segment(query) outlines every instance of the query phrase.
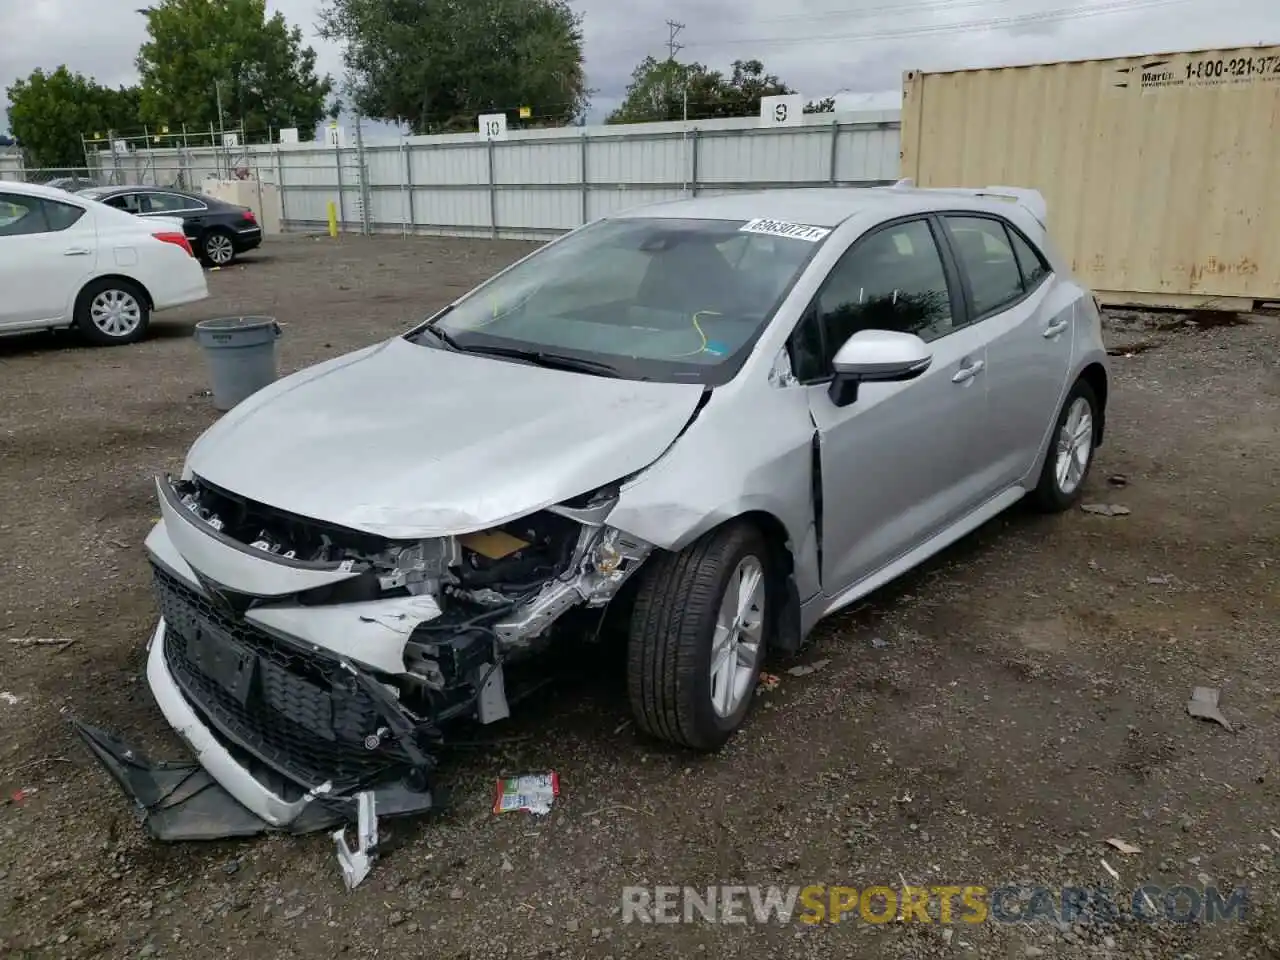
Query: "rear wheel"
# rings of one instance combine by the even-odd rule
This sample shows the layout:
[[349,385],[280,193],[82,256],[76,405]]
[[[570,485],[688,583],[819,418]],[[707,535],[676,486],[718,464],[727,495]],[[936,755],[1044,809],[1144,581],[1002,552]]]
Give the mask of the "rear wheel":
[[1081,498],[1096,446],[1099,408],[1096,395],[1087,381],[1079,380],[1073,387],[1061,408],[1039,482],[1034,493],[1035,504],[1044,512],[1060,512],[1068,509]]
[[211,265],[220,267],[230,264],[235,256],[234,243],[231,236],[227,231],[219,229],[212,229],[205,234],[201,242],[201,252],[204,259]]
[[751,705],[769,638],[772,588],[771,554],[762,533],[748,524],[736,524],[710,532],[679,553],[656,556],[642,576],[630,624],[628,678],[630,700],[637,724],[650,734],[673,743],[704,751],[718,750],[743,723]]
[[75,310],[75,326],[86,339],[97,345],[121,345],[135,342],[144,336],[148,326],[150,311],[145,294],[137,285],[120,278],[105,278],[88,284],[78,297]]

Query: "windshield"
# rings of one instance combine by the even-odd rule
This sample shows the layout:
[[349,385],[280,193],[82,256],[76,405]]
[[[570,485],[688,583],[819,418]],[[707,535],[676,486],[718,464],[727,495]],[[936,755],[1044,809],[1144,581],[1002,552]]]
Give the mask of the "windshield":
[[764,327],[829,230],[768,221],[740,221],[628,218],[599,221],[552,245],[472,293],[430,324],[458,350],[575,359],[605,374],[629,378],[721,384],[731,379]]

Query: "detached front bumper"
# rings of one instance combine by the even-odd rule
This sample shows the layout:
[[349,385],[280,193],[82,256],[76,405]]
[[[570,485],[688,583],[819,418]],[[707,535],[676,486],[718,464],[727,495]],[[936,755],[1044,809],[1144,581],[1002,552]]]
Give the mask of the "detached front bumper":
[[241,805],[272,827],[285,828],[299,819],[319,793],[314,790],[296,799],[290,800],[274,792],[253,776],[214,735],[183,696],[166,662],[165,650],[166,636],[166,623],[161,619],[150,641],[147,662],[148,682],[157,703],[169,724],[191,749],[200,765]]
[[224,716],[221,730],[204,711],[216,709],[216,702],[197,707],[184,693],[172,664],[181,662],[180,640],[161,619],[148,643],[147,682],[167,722],[190,748],[197,762],[151,762],[142,752],[102,730],[77,721],[77,728],[97,757],[139,809],[148,832],[157,839],[172,841],[247,836],[271,830],[306,833],[357,821],[359,793],[372,793],[380,817],[426,812],[435,801],[430,791],[411,789],[391,775],[380,784],[337,784],[330,780],[304,787],[297,777],[288,777],[253,754],[264,751],[265,736],[253,752],[236,743],[228,734],[237,732]]
[[139,809],[149,834],[159,840],[200,840],[253,835],[272,829],[308,832],[347,822],[355,813],[332,801],[314,803],[323,794],[313,791],[291,799],[263,784],[222,744],[184,698],[165,662],[166,625],[161,619],[148,643],[147,676],[149,685],[166,720],[192,750],[198,763],[164,761],[153,763],[146,755],[110,734],[80,721],[75,724],[88,745]]
[[[138,808],[147,830],[155,839],[171,841],[215,839],[251,835],[273,830],[302,834],[358,821],[359,794],[354,791],[343,793],[327,782],[306,790],[242,752],[216,731],[185,697],[167,662],[166,647],[172,636],[161,619],[148,645],[147,682],[167,722],[190,748],[197,762],[150,761],[142,752],[99,728],[76,721],[76,726],[87,744]],[[369,788],[381,817],[425,812],[433,807],[433,794],[396,783]]]

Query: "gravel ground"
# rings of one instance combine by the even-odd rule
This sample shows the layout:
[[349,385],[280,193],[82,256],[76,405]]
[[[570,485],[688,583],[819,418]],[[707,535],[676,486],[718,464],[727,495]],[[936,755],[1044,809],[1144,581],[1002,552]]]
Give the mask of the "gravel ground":
[[[145,840],[121,794],[73,736],[66,717],[75,714],[122,733],[159,754],[180,755],[142,679],[143,643],[155,616],[141,543],[155,516],[150,477],[179,467],[186,447],[214,418],[190,325],[206,316],[271,313],[286,324],[281,363],[289,371],[392,334],[530,248],[515,242],[289,238],[210,278],[211,300],[158,320],[149,341],[128,349],[92,350],[63,335],[0,340],[0,626],[0,955],[18,957],[650,957],[1266,957],[1280,946],[1277,894],[1280,635],[1279,547],[1280,322],[1259,317],[1236,326],[1116,318],[1109,334],[1118,348],[1108,442],[1100,453],[1086,500],[1129,507],[1128,516],[1006,514],[853,612],[830,620],[799,659],[820,669],[794,677],[787,662],[746,729],[718,757],[694,757],[636,737],[615,659],[607,651],[445,759],[453,805],[430,819],[389,824],[390,851],[356,892],[344,892],[327,836],[167,846]],[[780,884],[1112,886],[1127,894],[1143,882],[1250,888],[1246,918],[1203,924],[902,923],[625,925],[619,913],[624,885]],[[564,792],[547,818],[489,813],[495,776],[555,768]],[[1194,685],[1218,686],[1234,733],[1184,712]],[[74,638],[68,648],[9,645],[3,637]],[[1127,855],[1105,844],[1118,837],[1141,848]]]

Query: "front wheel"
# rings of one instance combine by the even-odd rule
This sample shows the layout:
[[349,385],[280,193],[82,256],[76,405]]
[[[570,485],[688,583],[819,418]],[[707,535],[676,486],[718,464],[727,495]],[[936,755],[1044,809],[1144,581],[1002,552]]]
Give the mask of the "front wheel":
[[144,336],[149,323],[149,309],[146,297],[140,288],[126,280],[117,278],[104,278],[87,285],[77,299],[74,317],[75,326],[88,341],[101,346],[132,344]]
[[1091,466],[1097,439],[1098,403],[1095,392],[1087,382],[1080,380],[1073,387],[1060,410],[1043,468],[1034,496],[1035,504],[1044,512],[1061,512],[1067,510],[1081,498],[1085,481]]
[[656,556],[642,576],[631,619],[628,655],[628,685],[632,709],[638,726],[650,734],[673,743],[708,752],[719,749],[743,723],[751,705],[770,634],[771,562],[767,542],[757,529],[747,524],[736,524],[710,532],[679,553]]

